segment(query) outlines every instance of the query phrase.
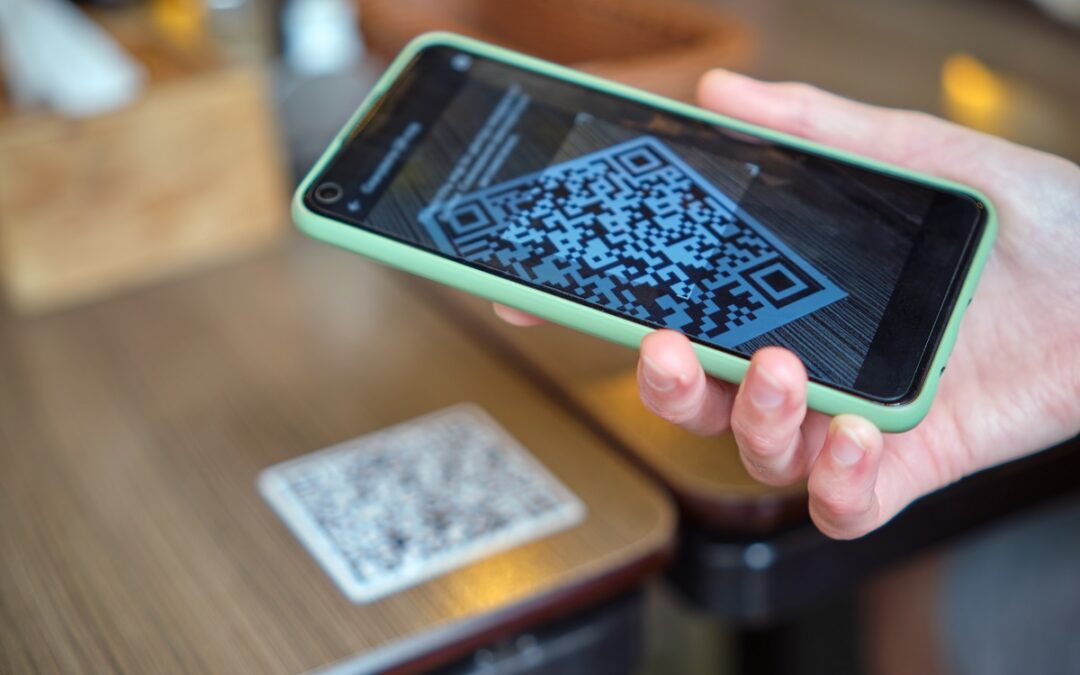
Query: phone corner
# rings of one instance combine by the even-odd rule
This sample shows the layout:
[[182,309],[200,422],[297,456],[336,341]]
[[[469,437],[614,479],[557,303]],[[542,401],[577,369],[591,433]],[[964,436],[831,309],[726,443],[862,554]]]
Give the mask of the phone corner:
[[295,227],[304,234],[310,237],[320,239],[319,231],[322,226],[320,223],[321,216],[311,211],[304,202],[305,185],[301,185],[294,193],[290,205],[290,215]]
[[979,245],[984,249],[988,249],[996,239],[998,231],[998,210],[992,199],[978,188],[965,184],[949,183],[950,187],[960,192],[973,201],[984,214],[983,219],[984,225]]
[[472,41],[463,35],[446,30],[431,30],[422,33],[410,39],[402,49],[400,55],[413,55],[427,49],[435,47],[451,47],[460,46]]
[[875,401],[831,388],[817,383],[811,383],[808,393],[808,408],[830,415],[850,414],[861,417],[872,423],[883,433],[902,433],[915,427],[924,419],[928,412],[936,391],[936,381],[927,382],[915,398],[901,403],[888,403]]
[[992,199],[985,193],[976,187],[964,184],[962,187],[964,192],[970,197],[980,204],[980,206],[986,210],[988,220],[996,220],[997,212],[996,206]]
[[926,411],[915,408],[910,403],[896,408],[882,406],[883,412],[869,419],[882,433],[896,434],[910,431],[919,425],[926,415]]
[[999,220],[997,207],[989,197],[976,189],[972,189],[974,197],[978,200],[985,212],[985,227],[983,235],[984,248],[987,255],[997,238],[999,229]]
[[937,391],[937,377],[925,383],[916,397],[903,403],[893,404],[878,404],[879,411],[875,419],[870,419],[883,433],[901,433],[909,431],[918,426],[925,418],[929,412]]

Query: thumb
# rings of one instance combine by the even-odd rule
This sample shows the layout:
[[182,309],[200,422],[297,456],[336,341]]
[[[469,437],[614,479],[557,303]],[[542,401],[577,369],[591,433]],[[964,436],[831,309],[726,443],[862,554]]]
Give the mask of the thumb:
[[982,135],[926,114],[882,108],[853,101],[801,83],[767,83],[717,68],[705,74],[699,83],[697,96],[701,106],[731,117],[886,162],[944,176],[953,173],[959,160],[965,157],[972,141],[983,139]]

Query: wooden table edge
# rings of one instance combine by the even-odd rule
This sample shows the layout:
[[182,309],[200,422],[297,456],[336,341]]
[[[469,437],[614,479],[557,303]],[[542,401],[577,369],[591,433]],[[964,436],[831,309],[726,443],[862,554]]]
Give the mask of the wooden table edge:
[[[587,608],[633,588],[666,566],[674,552],[676,521],[675,511],[666,494],[658,490],[664,505],[655,527],[641,540],[633,553],[619,552],[611,555],[629,555],[631,560],[607,572],[590,572],[574,583],[551,590],[540,588],[521,601],[475,617],[452,621],[407,638],[389,643],[369,652],[354,655],[312,670],[322,675],[375,672],[400,674],[425,672],[464,656],[476,649],[548,621]],[[603,566],[608,558],[599,558],[588,566],[594,568]]]

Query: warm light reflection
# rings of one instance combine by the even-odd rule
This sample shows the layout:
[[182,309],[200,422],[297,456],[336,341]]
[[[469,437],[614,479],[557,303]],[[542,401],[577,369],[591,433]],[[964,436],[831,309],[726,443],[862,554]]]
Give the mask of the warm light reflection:
[[560,567],[535,546],[522,546],[505,553],[462,568],[443,578],[443,582],[456,612],[463,614],[478,611],[486,611],[499,606],[517,601],[524,590],[535,584],[543,585],[557,575]]
[[152,19],[156,26],[170,42],[184,48],[192,48],[198,45],[203,38],[206,7],[204,3],[198,0],[154,0],[151,6],[151,13]]
[[962,124],[992,133],[1000,133],[1007,103],[1006,86],[1002,78],[973,56],[966,54],[955,54],[948,57],[942,66],[941,83],[947,114],[954,120]]
[[636,371],[633,367],[628,367],[614,374],[599,378],[594,378],[589,381],[584,394],[605,414],[609,414],[616,419],[633,419],[646,411],[639,398]]

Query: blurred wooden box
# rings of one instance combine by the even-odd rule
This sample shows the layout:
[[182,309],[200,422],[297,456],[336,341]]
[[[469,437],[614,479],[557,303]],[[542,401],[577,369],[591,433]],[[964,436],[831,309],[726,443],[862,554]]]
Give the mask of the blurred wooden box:
[[287,223],[288,192],[278,134],[263,73],[257,67],[179,67],[158,55],[146,59],[151,81],[135,104],[111,114],[78,121],[47,114],[15,114],[0,108],[0,281],[12,306],[19,312],[34,313],[95,299],[124,288],[140,285],[259,247],[279,237]]
[[410,38],[429,30],[447,30],[471,36],[677,99],[692,100],[699,77],[711,67],[737,67],[746,61],[752,45],[750,32],[743,24],[695,0],[359,0],[361,28],[367,45],[384,56],[393,56]]

